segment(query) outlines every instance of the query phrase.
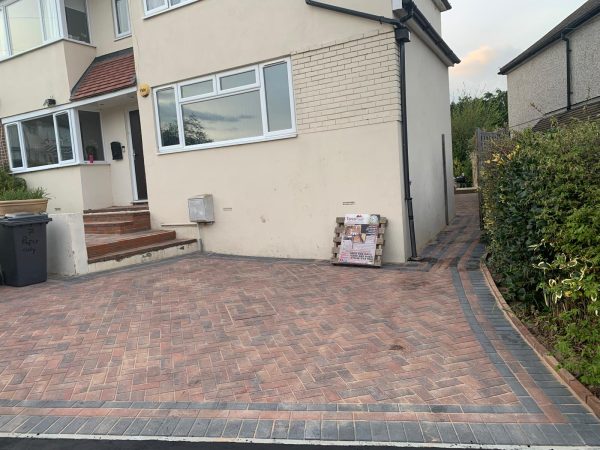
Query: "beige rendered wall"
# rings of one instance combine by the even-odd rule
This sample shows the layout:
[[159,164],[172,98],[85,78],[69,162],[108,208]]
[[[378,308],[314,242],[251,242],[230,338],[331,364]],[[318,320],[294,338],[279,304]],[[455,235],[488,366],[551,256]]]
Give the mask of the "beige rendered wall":
[[83,202],[83,210],[105,208],[113,205],[112,194],[111,171],[111,165],[104,163],[96,163],[92,164],[80,165],[81,175],[81,187]]
[[512,71],[508,75],[509,127],[516,129],[521,129],[534,126],[544,114],[566,107],[566,61],[565,42],[558,41],[536,56]]
[[448,68],[426,46],[414,33],[410,43],[406,44],[407,62],[407,92],[409,155],[411,183],[411,193],[413,198],[415,217],[415,232],[419,251],[445,227],[445,205],[442,146],[442,134],[445,134],[447,182],[450,220],[454,215],[454,203],[452,169],[452,146],[450,117]]
[[[128,111],[135,108],[134,105],[127,105],[101,110],[102,128],[105,158],[110,164],[110,189],[112,205],[127,205],[133,201],[133,195],[131,165],[132,150],[130,146],[128,131]],[[112,141],[121,143],[125,148],[122,160],[113,160],[110,146]]]
[[[99,56],[132,47],[132,40],[131,36],[120,38],[115,37],[114,19],[113,17],[112,0],[88,0],[92,44],[97,48],[97,56]],[[135,0],[131,0],[132,3],[141,3],[141,1]]]
[[78,213],[82,211],[84,203],[82,193],[81,166],[64,167],[27,173],[17,175],[26,180],[29,187],[36,188],[41,187],[47,190],[49,198],[48,213]]
[[572,76],[572,103],[578,103],[600,96],[600,15],[570,35],[572,52],[571,56]]
[[441,13],[440,11],[432,0],[414,0],[414,2],[422,13],[423,13],[430,22],[435,30],[440,34],[442,34],[442,28]]

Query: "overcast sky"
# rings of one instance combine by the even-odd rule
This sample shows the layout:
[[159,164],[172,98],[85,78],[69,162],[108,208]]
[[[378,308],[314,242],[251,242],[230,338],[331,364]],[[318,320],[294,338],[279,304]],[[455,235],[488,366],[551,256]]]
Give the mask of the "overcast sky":
[[443,13],[443,34],[446,41],[463,62],[450,70],[450,80],[451,98],[455,98],[464,92],[477,95],[497,88],[506,89],[506,77],[497,75],[498,69],[530,46],[585,2],[587,0],[450,0],[453,7],[450,11]]

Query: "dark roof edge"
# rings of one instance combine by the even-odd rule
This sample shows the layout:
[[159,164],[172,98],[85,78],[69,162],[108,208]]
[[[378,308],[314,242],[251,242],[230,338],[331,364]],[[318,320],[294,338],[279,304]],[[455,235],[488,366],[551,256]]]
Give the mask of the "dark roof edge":
[[134,48],[130,47],[125,49],[114,52],[96,57],[90,64],[75,84],[71,90],[70,97],[71,100],[74,94],[79,89],[80,85],[87,75],[91,70],[97,63],[101,62],[127,54],[133,54],[133,49]]
[[433,42],[438,49],[454,64],[459,64],[461,61],[444,40],[440,34],[435,30],[433,26],[426,17],[419,9],[416,5],[413,0],[403,0],[403,7],[407,10],[409,18],[414,20],[419,27]]
[[600,4],[582,16],[576,17],[573,21],[566,23],[550,36],[544,36],[525,51],[504,66],[500,68],[498,75],[505,75],[519,65],[528,60],[549,46],[562,38],[563,34],[567,31],[571,32],[600,13]]

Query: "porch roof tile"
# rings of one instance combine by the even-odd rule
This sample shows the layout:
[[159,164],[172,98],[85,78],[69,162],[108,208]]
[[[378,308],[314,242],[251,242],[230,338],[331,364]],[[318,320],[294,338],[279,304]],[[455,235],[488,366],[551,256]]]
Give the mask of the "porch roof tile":
[[72,101],[93,97],[128,88],[136,85],[136,77],[133,50],[130,48],[95,58],[88,68],[74,87],[71,96]]

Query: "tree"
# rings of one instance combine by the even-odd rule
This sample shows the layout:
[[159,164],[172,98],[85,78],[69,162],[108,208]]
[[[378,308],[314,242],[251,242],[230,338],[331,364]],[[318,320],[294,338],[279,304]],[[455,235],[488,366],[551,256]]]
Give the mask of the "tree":
[[454,174],[458,176],[464,173],[467,181],[467,185],[473,184],[471,156],[475,150],[475,142],[474,138],[476,129],[480,128],[487,131],[494,131],[499,128],[506,127],[508,122],[508,111],[507,92],[498,89],[494,92],[487,92],[480,97],[475,97],[468,94],[463,94],[451,104]]

